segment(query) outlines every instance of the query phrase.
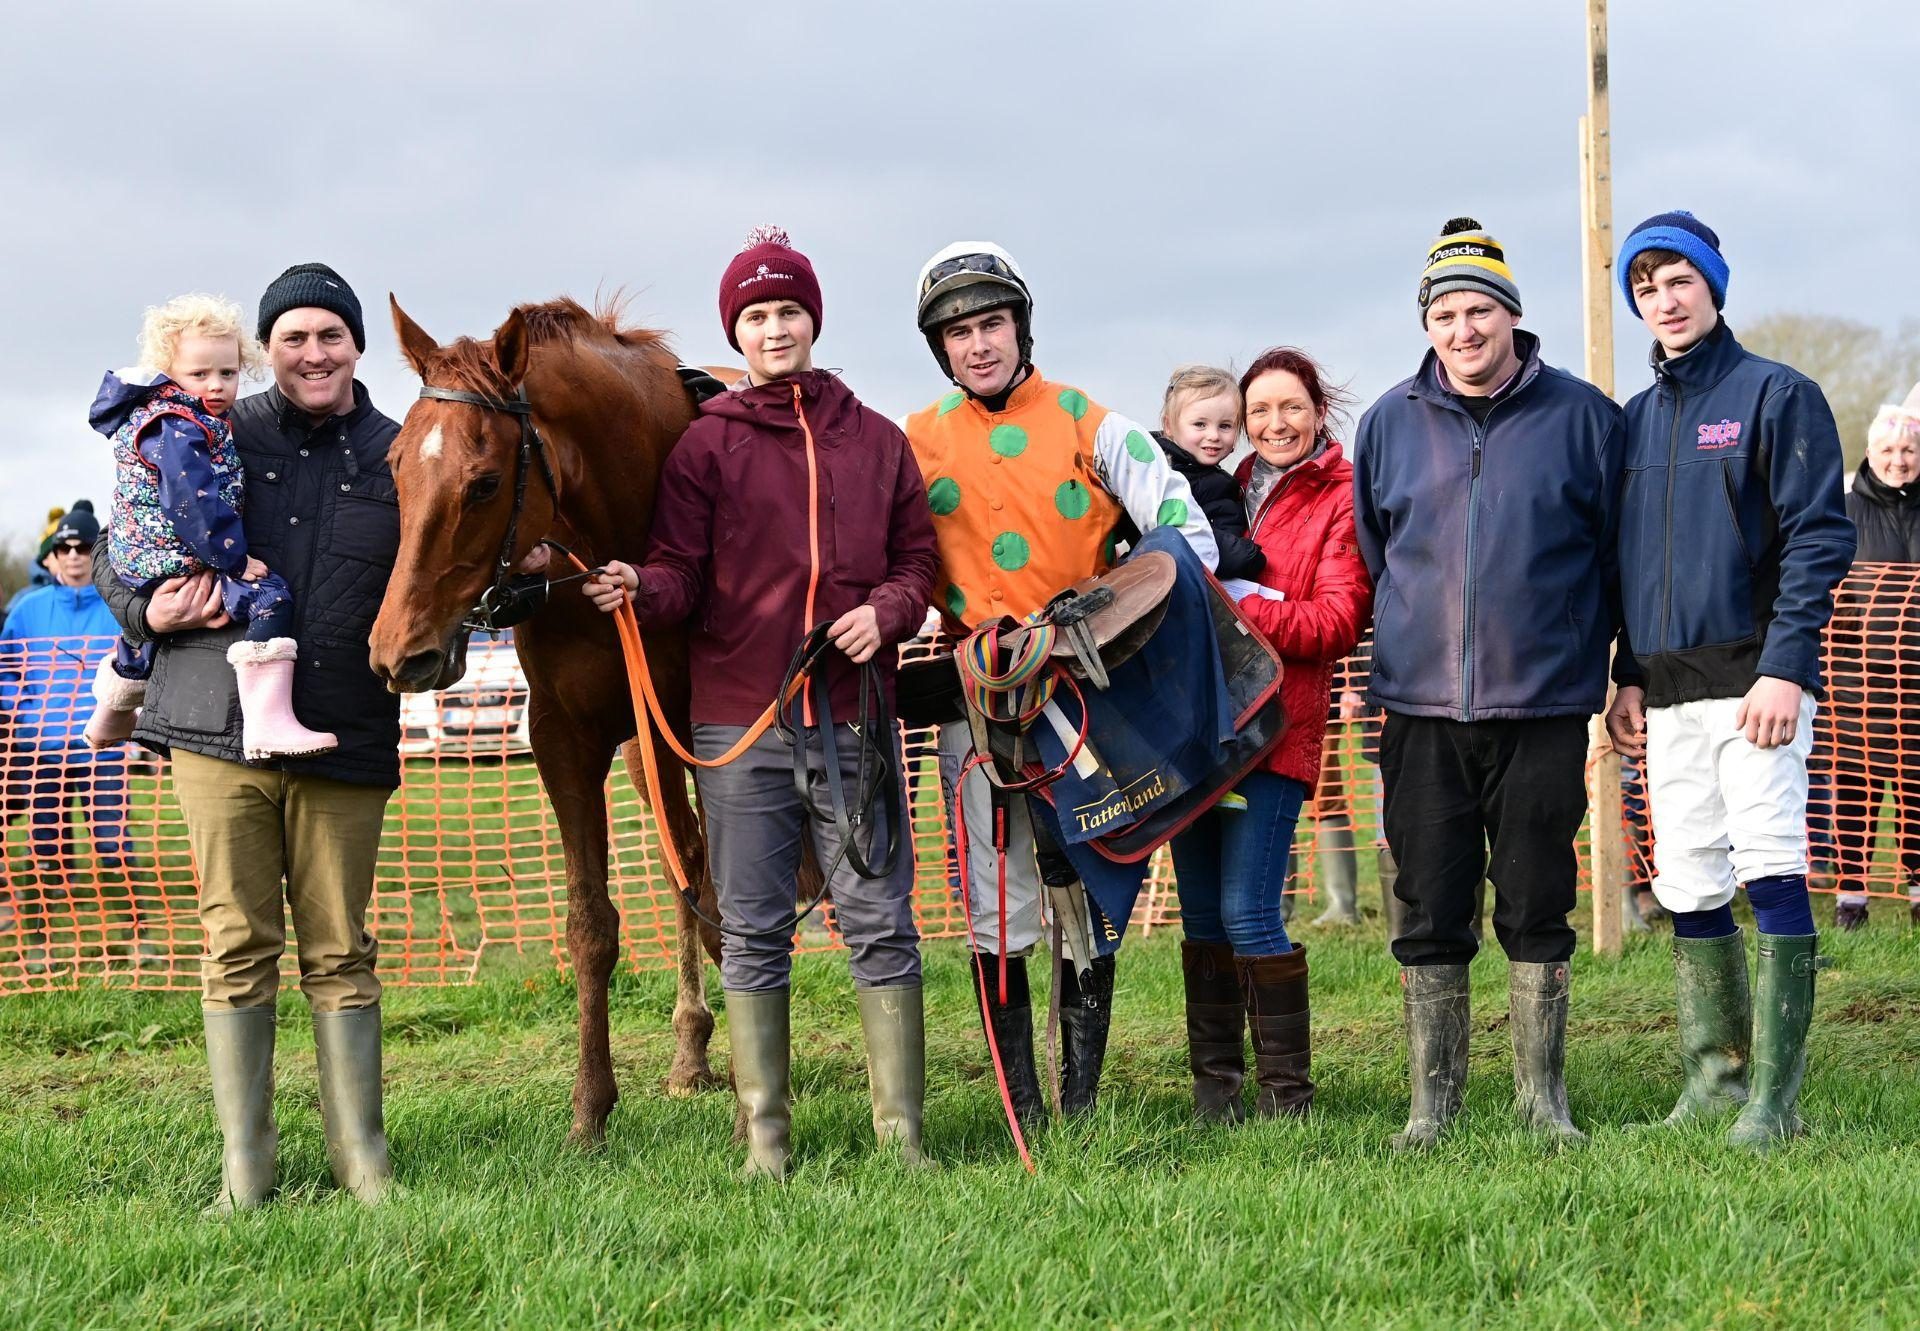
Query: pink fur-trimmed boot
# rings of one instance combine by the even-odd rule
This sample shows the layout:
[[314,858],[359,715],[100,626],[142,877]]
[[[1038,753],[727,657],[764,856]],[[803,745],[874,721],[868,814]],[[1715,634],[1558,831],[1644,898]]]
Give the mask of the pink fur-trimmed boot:
[[300,723],[292,709],[291,692],[298,645],[294,639],[281,637],[262,642],[238,641],[230,646],[227,657],[235,670],[243,718],[242,752],[249,761],[314,754],[335,749],[338,744],[335,734],[309,730]]
[[102,749],[129,741],[133,735],[139,707],[144,703],[147,681],[125,679],[113,669],[113,654],[101,657],[91,685],[97,705],[84,730],[85,741],[93,749]]

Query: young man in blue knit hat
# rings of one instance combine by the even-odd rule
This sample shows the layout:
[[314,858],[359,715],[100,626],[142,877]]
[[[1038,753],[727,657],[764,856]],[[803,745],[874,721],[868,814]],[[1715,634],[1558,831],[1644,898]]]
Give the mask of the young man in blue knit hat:
[[[1653,335],[1654,384],[1627,404],[1628,458],[1619,540],[1625,624],[1613,674],[1620,687],[1606,720],[1617,751],[1645,759],[1655,840],[1655,896],[1673,916],[1680,1038],[1686,1084],[1667,1126],[1738,1111],[1727,1140],[1761,1151],[1794,1134],[1818,957],[1806,878],[1807,760],[1820,681],[1821,637],[1832,610],[1832,590],[1852,564],[1856,536],[1843,508],[1841,447],[1832,413],[1819,387],[1793,369],[1746,352],[1721,317],[1730,272],[1714,232],[1688,212],[1650,217],[1629,234],[1617,263],[1627,300]],[[1750,1002],[1745,946],[1730,909],[1736,887],[1746,887],[1759,936],[1758,1003]]]

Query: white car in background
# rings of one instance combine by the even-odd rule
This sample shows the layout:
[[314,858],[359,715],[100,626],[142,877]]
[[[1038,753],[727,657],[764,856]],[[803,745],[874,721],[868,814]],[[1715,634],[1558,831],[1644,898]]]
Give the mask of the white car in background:
[[528,718],[528,683],[509,637],[470,645],[465,675],[457,684],[438,692],[402,696],[400,753],[404,757],[433,756],[500,756],[531,752]]

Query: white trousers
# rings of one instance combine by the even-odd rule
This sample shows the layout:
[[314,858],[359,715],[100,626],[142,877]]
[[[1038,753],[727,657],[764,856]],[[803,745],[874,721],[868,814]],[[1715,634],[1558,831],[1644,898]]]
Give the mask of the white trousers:
[[1717,909],[1731,900],[1737,887],[1761,878],[1807,873],[1806,813],[1808,790],[1807,760],[1813,742],[1814,698],[1803,696],[1795,739],[1788,745],[1765,751],[1751,744],[1733,722],[1740,698],[1708,699],[1648,710],[1647,782],[1655,845],[1654,896],[1671,913]]
[[[965,872],[975,948],[993,954],[1002,951],[997,855],[994,846],[990,780],[978,769],[968,773],[962,797],[969,853]],[[1006,948],[1008,955],[1027,955],[1044,937],[1040,909],[1040,880],[1025,796],[1014,794],[1009,811],[1006,887]],[[972,752],[972,734],[966,721],[947,723],[940,728],[940,760],[943,792],[951,818],[953,790],[965,758]]]

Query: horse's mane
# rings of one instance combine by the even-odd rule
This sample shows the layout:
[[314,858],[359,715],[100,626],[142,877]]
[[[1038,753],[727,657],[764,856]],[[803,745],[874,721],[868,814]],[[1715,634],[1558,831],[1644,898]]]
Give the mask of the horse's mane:
[[[628,298],[622,290],[598,298],[593,312],[564,295],[542,303],[529,303],[516,307],[524,322],[530,348],[563,343],[589,344],[610,339],[615,345],[644,355],[650,352],[668,369],[673,363],[666,332],[622,323]],[[491,342],[463,336],[440,349],[437,368],[471,389],[492,394],[508,390],[494,362]]]

